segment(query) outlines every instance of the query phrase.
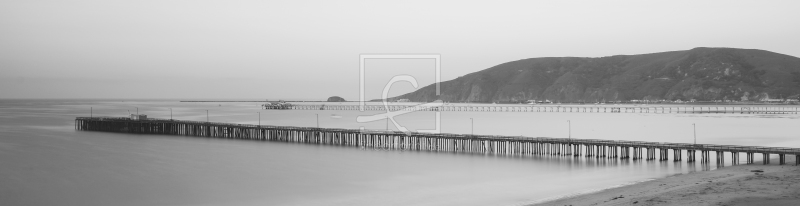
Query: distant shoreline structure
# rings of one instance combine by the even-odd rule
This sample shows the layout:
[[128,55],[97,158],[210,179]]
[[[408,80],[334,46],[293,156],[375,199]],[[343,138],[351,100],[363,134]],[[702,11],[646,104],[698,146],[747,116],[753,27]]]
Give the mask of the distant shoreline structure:
[[[240,100],[189,100],[185,101],[178,101],[181,102],[263,102],[276,102],[274,101],[258,101]],[[283,101],[286,102],[329,102],[327,101],[321,101],[323,100],[317,101],[303,101],[299,100],[301,101]],[[343,101],[346,102],[359,102],[357,101]]]
[[[769,102],[685,102],[681,103],[667,102],[634,102],[603,103],[605,105],[612,105],[616,104],[623,105],[796,105],[791,103],[779,102],[781,103]],[[593,102],[573,102],[551,103],[524,104],[522,103],[504,103],[498,102],[497,105],[597,105]],[[241,100],[182,100],[181,102],[211,103],[224,102],[252,102],[263,103],[276,102],[274,101],[263,101]],[[347,102],[358,103],[359,101],[330,102],[323,100],[282,100],[289,103],[296,102],[315,102],[338,103]],[[489,102],[446,102],[449,103],[472,104],[494,104]],[[426,103],[424,102],[400,102],[403,103]],[[380,101],[364,101],[367,102],[382,102]],[[390,101],[390,103],[397,103],[393,101]]]

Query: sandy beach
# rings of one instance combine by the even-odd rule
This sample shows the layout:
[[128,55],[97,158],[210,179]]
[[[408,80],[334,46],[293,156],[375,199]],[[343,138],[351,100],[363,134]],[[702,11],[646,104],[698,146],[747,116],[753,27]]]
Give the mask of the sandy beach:
[[591,205],[721,205],[800,205],[800,167],[794,165],[794,161],[787,161],[787,165],[764,165],[760,164],[729,166],[710,171],[704,171],[670,176],[658,179],[592,193],[559,199],[534,205],[572,205],[576,206]]

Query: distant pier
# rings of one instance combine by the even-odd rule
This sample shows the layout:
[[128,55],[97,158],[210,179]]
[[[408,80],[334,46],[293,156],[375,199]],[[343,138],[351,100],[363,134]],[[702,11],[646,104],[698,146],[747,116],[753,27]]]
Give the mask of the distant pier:
[[[795,155],[795,166],[800,162],[800,148],[769,147],[655,142],[611,140],[534,137],[453,134],[409,133],[390,131],[381,131],[304,127],[270,126],[159,119],[133,120],[126,117],[76,117],[75,122],[75,130],[146,134],[159,134],[262,141],[275,141],[346,146],[383,149],[469,153],[515,155],[553,155],[592,158],[614,158],[653,161],[670,161],[669,150],[672,150],[672,161],[681,161],[685,158],[687,162],[699,161],[703,164],[711,163],[710,153],[715,152],[717,166],[724,166],[725,153],[728,153],[734,165],[739,163],[740,154],[745,154],[747,164],[754,163],[755,154],[761,154],[764,164],[770,164],[770,155],[779,155],[779,164],[786,164],[786,155]],[[699,152],[700,158],[696,158]]]
[[261,107],[268,110],[342,110],[387,111],[398,111],[405,110],[428,111],[457,112],[542,112],[583,113],[711,113],[734,114],[796,114],[800,113],[799,107],[780,107],[758,106],[689,106],[681,107],[641,106],[637,107],[627,106],[543,106],[536,105],[532,106],[476,106],[448,105],[436,107],[418,107],[403,105],[391,105],[387,106],[379,105],[364,105],[362,110],[361,105],[274,105],[266,104]]

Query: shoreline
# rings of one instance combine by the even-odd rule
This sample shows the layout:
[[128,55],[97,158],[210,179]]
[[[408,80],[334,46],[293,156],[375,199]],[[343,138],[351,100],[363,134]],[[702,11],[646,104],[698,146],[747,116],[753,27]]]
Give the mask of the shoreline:
[[748,165],[727,166],[708,171],[701,171],[672,175],[657,179],[647,180],[625,185],[603,189],[599,191],[545,199],[536,203],[526,204],[531,206],[546,205],[683,205],[752,205],[756,204],[769,205],[794,205],[800,201],[800,166],[795,166],[793,160],[784,165],[763,165],[758,162]]
[[[632,181],[608,187],[602,188],[597,188],[585,190],[573,193],[545,198],[526,203],[520,205],[529,205],[531,206],[544,204],[557,201],[569,199],[585,195],[588,195],[601,192],[612,189],[629,186],[643,183],[659,179],[660,178],[652,178],[638,181]],[[674,175],[669,175],[672,176]]]

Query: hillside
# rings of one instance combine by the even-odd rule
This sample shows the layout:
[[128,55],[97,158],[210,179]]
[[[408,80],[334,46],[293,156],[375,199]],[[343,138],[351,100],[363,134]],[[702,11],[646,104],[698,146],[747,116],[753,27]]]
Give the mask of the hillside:
[[447,102],[522,102],[535,99],[568,102],[623,101],[637,99],[660,100],[684,100],[695,99],[699,101],[722,100],[750,101],[768,98],[779,98],[796,97],[800,92],[800,58],[761,50],[725,48],[696,48],[689,50],[636,55],[620,55],[596,58],[566,57],[551,57],[524,59],[505,63],[441,83],[441,96],[435,96],[435,85],[429,85],[413,92],[389,99],[409,99],[416,102],[428,102],[440,99]]

